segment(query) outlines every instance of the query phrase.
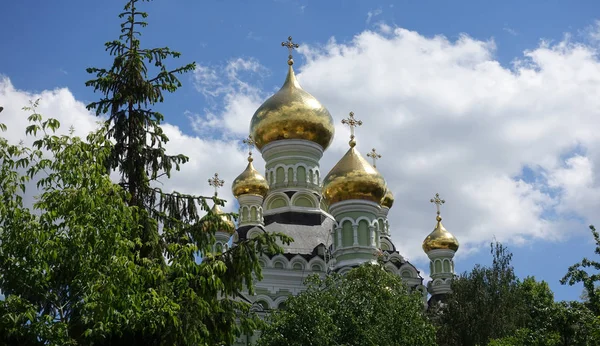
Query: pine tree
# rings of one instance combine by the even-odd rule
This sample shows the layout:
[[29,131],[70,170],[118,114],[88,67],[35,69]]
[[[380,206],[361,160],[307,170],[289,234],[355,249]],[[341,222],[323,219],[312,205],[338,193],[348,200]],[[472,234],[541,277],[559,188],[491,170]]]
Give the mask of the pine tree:
[[[261,279],[261,270],[258,259],[264,252],[274,254],[282,252],[276,241],[288,243],[292,240],[284,235],[264,233],[258,237],[240,242],[226,253],[213,254],[211,248],[215,231],[224,225],[220,218],[213,215],[200,219],[199,210],[209,210],[205,197],[163,191],[154,184],[162,177],[169,178],[173,169],[177,170],[189,159],[183,155],[167,155],[164,146],[168,139],[160,127],[164,116],[151,107],[163,101],[165,93],[176,91],[181,85],[177,76],[196,68],[193,63],[174,69],[168,69],[165,62],[170,58],[178,58],[180,54],[167,48],[142,48],[140,41],[140,29],[146,26],[147,13],[137,10],[138,3],[151,0],[128,0],[123,12],[118,17],[124,18],[119,39],[106,43],[106,49],[114,59],[111,68],[88,68],[88,72],[94,74],[96,78],[85,83],[102,94],[102,99],[87,106],[99,115],[106,114],[105,133],[114,144],[107,162],[107,171],[116,170],[121,174],[120,184],[128,193],[127,204],[138,209],[139,237],[135,240],[139,266],[153,264],[159,266],[146,281],[146,289],[154,291],[166,303],[173,304],[174,310],[166,312],[165,326],[155,325],[134,330],[131,339],[141,343],[151,341],[157,344],[211,344],[230,343],[241,330],[248,332],[256,328],[257,320],[250,315],[248,304],[237,299],[245,289],[252,293],[252,283],[255,278]],[[203,261],[199,264],[194,260],[197,252],[203,253]],[[169,266],[163,265],[164,254],[168,258]],[[213,198],[214,202],[223,205],[223,201]],[[156,311],[159,316],[165,311]]]
[[[96,79],[86,82],[86,86],[90,86],[104,95],[99,101],[90,103],[87,108],[96,110],[97,115],[108,114],[106,123],[107,135],[115,142],[106,166],[110,170],[117,169],[121,175],[121,184],[129,193],[129,205],[148,211],[150,217],[162,222],[169,223],[169,217],[173,216],[179,219],[189,218],[193,219],[197,213],[196,202],[204,206],[204,199],[175,193],[165,193],[151,184],[163,176],[170,177],[173,168],[179,171],[180,165],[190,160],[184,155],[167,155],[163,146],[169,141],[161,127],[164,116],[150,107],[164,100],[164,92],[175,92],[181,85],[177,75],[194,70],[195,64],[191,63],[172,70],[167,69],[165,62],[168,58],[178,58],[181,54],[166,48],[142,48],[140,44],[140,29],[148,24],[142,20],[147,17],[147,13],[139,11],[136,6],[140,0],[133,0],[128,2],[119,17],[126,19],[121,25],[121,33],[119,39],[105,43],[106,50],[114,57],[111,69],[97,68],[88,68],[87,72],[96,75]],[[158,244],[158,230],[148,219],[142,229],[141,237],[143,244],[142,257],[162,258],[161,248]],[[157,72],[151,76],[148,64],[152,64]]]

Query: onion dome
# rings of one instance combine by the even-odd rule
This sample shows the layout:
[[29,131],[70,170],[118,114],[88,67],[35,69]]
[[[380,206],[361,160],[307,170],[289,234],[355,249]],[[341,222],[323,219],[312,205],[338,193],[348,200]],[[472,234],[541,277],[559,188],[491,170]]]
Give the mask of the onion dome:
[[446,230],[441,222],[442,218],[438,215],[436,218],[437,222],[435,229],[427,236],[423,242],[422,246],[423,250],[427,253],[432,250],[443,249],[451,250],[456,251],[459,247],[459,242],[451,233]]
[[384,197],[381,202],[382,207],[386,207],[390,210],[393,205],[394,201],[394,197],[390,189],[388,189]]
[[250,155],[248,158],[248,164],[246,168],[234,181],[232,185],[232,189],[233,195],[237,198],[242,195],[258,195],[264,198],[269,190],[269,185],[265,178],[254,168],[252,163],[253,159]]
[[[216,203],[210,211],[214,214],[220,216],[221,220],[222,221],[218,222],[217,230],[231,234],[235,232],[236,228],[234,223],[229,216],[224,213]],[[213,221],[209,221],[203,224],[203,229],[208,231],[212,225]],[[206,221],[208,215],[205,215],[200,221]]]
[[379,204],[385,196],[387,189],[385,180],[373,166],[363,158],[359,152],[355,149],[356,141],[350,140],[350,148],[337,164],[332,169],[325,178],[323,182],[323,197],[329,205],[342,201],[355,199],[375,202]]
[[308,140],[320,145],[324,150],[331,144],[334,134],[334,126],[332,117],[328,110],[315,98],[307,92],[303,90],[296,79],[292,66],[293,62],[290,58],[287,77],[281,89],[267,100],[257,109],[252,118],[250,128],[250,134],[255,141],[256,147],[260,150],[266,145],[277,140],[290,139],[299,139]]

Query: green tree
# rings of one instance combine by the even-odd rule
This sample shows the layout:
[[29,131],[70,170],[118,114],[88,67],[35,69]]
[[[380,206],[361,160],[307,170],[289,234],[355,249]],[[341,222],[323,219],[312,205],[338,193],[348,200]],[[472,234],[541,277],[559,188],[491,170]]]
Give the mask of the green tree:
[[[127,203],[128,193],[120,186],[112,183],[105,167],[111,152],[111,145],[103,127],[83,140],[72,135],[57,136],[53,133],[60,125],[55,119],[44,120],[35,110],[34,102],[27,134],[36,136],[33,146],[13,145],[0,136],[0,288],[7,298],[0,303],[0,344],[17,345],[169,345],[178,344],[211,345],[230,342],[242,331],[249,332],[257,328],[258,320],[249,313],[249,304],[235,300],[242,289],[252,290],[252,271],[260,278],[260,271],[255,269],[259,255],[280,251],[271,234],[241,242],[228,252],[212,254],[204,247],[203,262],[197,263],[195,256],[201,247],[195,239],[186,228],[176,238],[172,229],[164,232],[165,253],[169,260],[169,265],[139,257],[140,210]],[[208,235],[223,226],[221,216],[209,214],[199,226]],[[36,182],[40,194],[32,209],[23,205],[26,184]]]
[[[141,29],[147,25],[145,21],[147,14],[138,9],[139,3],[147,0],[129,0],[119,18],[124,18],[119,39],[106,43],[106,49],[114,58],[111,68],[88,68],[88,72],[96,76],[85,84],[102,94],[101,99],[88,105],[88,109],[94,109],[98,115],[106,114],[105,133],[113,144],[106,165],[108,170],[118,170],[121,175],[120,185],[128,192],[127,204],[136,208],[140,241],[135,250],[139,264],[151,262],[158,266],[154,276],[145,282],[148,289],[155,289],[159,297],[166,299],[179,308],[177,318],[150,331],[151,339],[162,340],[167,336],[169,341],[192,343],[230,343],[241,330],[249,331],[256,326],[254,318],[240,318],[247,315],[249,305],[236,299],[243,289],[252,290],[253,279],[261,277],[258,257],[262,252],[277,253],[281,251],[276,241],[288,242],[292,239],[280,234],[263,233],[260,237],[238,243],[233,249],[217,256],[210,253],[216,229],[223,225],[213,216],[200,220],[199,209],[209,211],[205,197],[162,191],[157,183],[162,179],[170,177],[173,169],[177,170],[189,159],[182,154],[168,155],[164,147],[168,140],[161,127],[164,116],[151,108],[162,101],[166,93],[176,91],[181,85],[178,76],[195,68],[193,63],[173,69],[167,68],[166,63],[171,58],[178,58],[180,54],[167,48],[143,48],[140,41]],[[145,340],[141,337],[149,333],[144,329],[132,331],[131,340]],[[195,264],[194,255],[198,251],[204,254],[201,265]],[[169,269],[163,265],[163,254],[171,261]],[[223,201],[213,198],[215,203],[223,205]],[[206,224],[211,224],[212,228],[207,231]]]
[[[165,179],[189,159],[182,155],[167,155],[164,145],[168,140],[161,128],[162,115],[152,110],[152,106],[163,101],[163,92],[174,92],[180,85],[176,75],[193,69],[193,64],[172,70],[165,68],[165,59],[180,56],[167,48],[145,49],[140,46],[139,30],[146,25],[143,20],[147,15],[136,8],[140,0],[129,0],[121,17],[125,18],[120,39],[105,44],[114,61],[110,69],[92,68],[87,70],[97,78],[86,83],[102,93],[101,100],[88,105],[100,115],[109,115],[100,130],[90,135],[85,141],[73,136],[57,136],[51,132],[60,126],[55,119],[43,120],[34,107],[27,133],[37,137],[33,148],[1,142],[0,175],[0,286],[7,299],[0,304],[0,335],[7,344],[100,345],[204,345],[231,344],[238,334],[255,330],[260,322],[250,311],[249,304],[238,299],[242,291],[253,292],[253,280],[262,278],[258,259],[263,253],[275,254],[281,251],[277,241],[288,243],[291,239],[282,235],[265,233],[250,240],[241,241],[225,253],[210,253],[215,231],[224,226],[221,218],[211,213],[204,197],[163,191],[156,186],[160,178]],[[25,207],[22,200],[26,184],[31,180],[36,181],[41,194],[33,209]],[[112,185],[108,174],[115,169],[121,173],[120,185]],[[201,219],[200,210],[208,211],[208,216]],[[204,258],[199,264],[196,257],[200,252]],[[215,203],[223,205],[223,201],[214,198]]]
[[456,345],[465,346],[486,345],[490,340],[503,337],[514,332],[528,320],[526,308],[521,299],[519,288],[519,283],[511,263],[512,255],[505,246],[497,242],[491,244],[490,249],[493,259],[491,267],[475,266],[471,272],[462,274],[453,281],[452,292],[448,297],[444,307],[434,316],[434,320],[438,326],[438,344],[443,345]]
[[556,346],[561,345],[559,337],[556,333],[544,334],[525,328],[516,330],[516,331],[513,335],[498,339],[491,340],[488,346],[517,346],[515,345],[524,346]]
[[181,165],[189,161],[188,157],[181,155],[167,155],[164,146],[168,140],[161,127],[164,116],[151,108],[158,103],[164,102],[164,92],[175,92],[181,85],[177,75],[194,70],[196,64],[192,63],[171,70],[167,68],[166,63],[169,58],[178,58],[181,54],[168,48],[143,48],[140,41],[141,29],[146,26],[147,13],[139,11],[137,7],[138,3],[151,0],[128,0],[120,17],[125,19],[121,26],[121,34],[118,40],[107,42],[105,46],[110,55],[114,57],[112,66],[108,69],[102,68],[87,68],[88,73],[95,74],[96,78],[86,82],[86,86],[92,87],[103,95],[99,101],[90,103],[86,108],[96,111],[97,116],[108,115],[105,125],[107,137],[114,141],[110,155],[106,161],[107,169],[117,169],[121,176],[121,184],[129,193],[127,200],[128,204],[148,212],[148,217],[143,221],[140,237],[142,239],[141,256],[161,260],[163,248],[160,243],[156,221],[163,223],[168,227],[187,219],[195,221],[197,202],[204,203],[204,198],[172,193],[163,193],[154,183],[162,177],[170,178],[172,169],[179,170]]
[[[597,316],[600,316],[600,289],[597,287],[600,282],[600,262],[591,260],[587,258],[583,258],[582,261],[570,266],[566,275],[560,280],[561,284],[566,284],[573,285],[577,283],[583,283],[584,288],[587,296],[587,305],[592,312]],[[600,255],[600,235],[593,225],[590,225],[589,227],[594,238],[596,245],[595,254]]]
[[[121,324],[141,322],[130,318],[131,309],[126,309],[125,305],[135,303],[129,300],[116,300],[135,287],[134,277],[145,275],[148,268],[131,265],[134,259],[132,235],[137,229],[135,213],[124,201],[126,195],[122,189],[111,182],[104,167],[104,161],[111,152],[102,132],[90,134],[86,141],[71,135],[58,136],[53,133],[60,125],[55,119],[43,120],[40,114],[35,113],[36,102],[28,109],[33,111],[27,133],[35,135],[41,133],[31,148],[23,145],[12,145],[0,136],[0,287],[6,298],[0,303],[0,344],[13,345],[78,345],[78,335],[86,334],[90,340],[106,334],[107,329],[122,330]],[[34,178],[40,193],[33,210],[22,205],[26,186]],[[111,315],[111,310],[120,310],[121,316]],[[85,331],[75,329],[86,324]],[[6,126],[0,125],[0,129],[6,130]]]
[[422,296],[417,293],[409,293],[406,287],[398,276],[388,273],[379,265],[366,264],[350,271],[345,275],[334,275],[321,279],[316,275],[307,279],[307,290],[297,296],[288,298],[285,309],[274,312],[267,319],[267,323],[257,344],[262,346],[295,345],[383,345],[435,345],[435,330],[424,314]]

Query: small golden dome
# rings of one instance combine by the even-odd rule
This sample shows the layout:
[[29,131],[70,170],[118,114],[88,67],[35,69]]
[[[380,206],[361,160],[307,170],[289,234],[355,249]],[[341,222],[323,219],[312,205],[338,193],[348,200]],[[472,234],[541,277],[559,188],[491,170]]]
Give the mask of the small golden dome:
[[393,205],[394,201],[394,197],[390,189],[388,189],[384,197],[381,202],[381,205],[390,209]]
[[252,157],[248,157],[249,162],[246,168],[234,181],[232,185],[232,189],[233,195],[237,198],[242,195],[257,195],[265,197],[269,189],[269,185],[265,178],[253,167],[252,162]]
[[274,141],[286,139],[303,139],[317,143],[325,150],[330,144],[334,135],[333,119],[328,110],[314,97],[302,89],[296,79],[292,66],[289,65],[288,75],[281,89],[262,104],[253,115],[250,128],[250,133],[260,151],[265,145]]
[[446,230],[441,222],[442,218],[438,215],[436,218],[437,222],[435,229],[427,236],[423,242],[422,247],[426,253],[432,250],[441,249],[447,249],[455,251],[459,248],[459,242],[451,233]]
[[[212,213],[216,215],[220,215],[221,221],[218,226],[218,231],[226,232],[232,234],[235,232],[236,228],[234,223],[229,216],[224,214],[224,213],[216,203],[211,210]],[[202,228],[207,232],[211,227],[210,223],[205,223]],[[201,219],[206,220],[206,216],[205,216]]]
[[373,166],[365,160],[355,148],[355,142],[353,139],[350,143],[351,148],[332,169],[325,178],[323,182],[323,196],[329,206],[341,201],[356,199],[372,201],[372,202],[381,203],[387,189],[385,180]]

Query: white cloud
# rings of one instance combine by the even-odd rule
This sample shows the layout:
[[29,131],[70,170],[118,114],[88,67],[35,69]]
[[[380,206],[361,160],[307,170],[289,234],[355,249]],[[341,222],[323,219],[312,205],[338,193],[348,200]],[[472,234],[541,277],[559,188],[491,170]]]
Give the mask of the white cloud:
[[[233,198],[230,188],[232,180],[245,168],[246,151],[241,148],[236,141],[224,141],[216,139],[202,139],[198,137],[183,134],[180,129],[172,125],[164,124],[164,130],[170,141],[165,145],[168,153],[181,153],[186,155],[190,158],[190,162],[184,164],[179,172],[172,172],[172,179],[163,181],[162,187],[164,191],[178,191],[183,193],[212,196],[214,192],[213,188],[209,186],[207,180],[217,171],[226,182],[224,187],[219,192],[219,196],[229,201],[224,211],[233,211]],[[76,135],[83,137],[96,128],[98,119],[95,115],[85,109],[85,105],[79,101],[75,100],[71,92],[65,88],[44,91],[40,93],[33,93],[16,89],[8,78],[4,77],[0,81],[0,104],[5,108],[0,115],[0,122],[7,125],[8,131],[0,134],[11,142],[15,144],[22,140],[30,144],[33,140],[32,136],[25,138],[25,128],[28,124],[27,118],[31,113],[22,110],[22,106],[27,106],[30,100],[40,99],[38,112],[46,118],[52,117],[58,119],[62,125],[59,133],[66,134],[72,125]],[[258,167],[264,164],[261,158],[257,158]],[[215,159],[227,156],[227,160]],[[30,202],[32,196],[26,196]]]
[[[514,69],[503,67],[494,57],[496,46],[493,41],[479,41],[464,35],[454,42],[440,36],[430,38],[396,27],[392,33],[366,31],[356,36],[352,42],[342,45],[332,39],[323,47],[305,47],[307,62],[299,76],[304,87],[323,102],[333,114],[338,127],[335,141],[322,162],[323,167],[330,167],[346,148],[347,130],[338,123],[351,109],[366,123],[357,132],[360,149],[365,153],[374,145],[384,156],[377,164],[396,196],[396,203],[390,214],[394,239],[407,257],[423,258],[419,244],[434,225],[434,212],[427,200],[437,191],[449,201],[443,208],[444,224],[463,244],[463,251],[488,241],[495,235],[498,239],[520,243],[532,238],[555,239],[565,234],[563,227],[571,225],[559,217],[550,220],[547,213],[580,212],[582,217],[592,217],[591,209],[600,207],[594,188],[598,190],[598,170],[600,166],[600,144],[593,131],[600,126],[598,93],[600,89],[600,65],[592,48],[566,40],[553,45],[544,43],[516,59]],[[576,186],[587,193],[577,193],[571,179],[555,177],[563,167],[564,159],[578,146],[585,146],[588,165],[568,165],[569,172],[583,178]],[[534,182],[518,178],[526,166],[542,177]],[[563,191],[559,196],[548,192],[548,186]],[[543,180],[555,176],[552,187]]]
[[379,8],[377,9],[368,11],[367,14],[366,24],[370,24],[373,18],[382,14],[382,12],[381,8]]
[[[328,107],[336,123],[336,137],[321,162],[322,171],[328,171],[347,149],[349,131],[338,122],[352,110],[365,124],[357,129],[358,147],[365,155],[373,146],[384,156],[377,164],[397,199],[390,215],[393,238],[403,255],[412,260],[425,260],[420,243],[435,225],[435,209],[428,201],[438,191],[447,201],[442,210],[445,225],[461,242],[458,259],[470,253],[495,238],[519,244],[534,239],[552,240],[567,237],[575,231],[585,232],[585,227],[575,227],[572,214],[593,222],[600,204],[600,140],[596,129],[600,128],[600,97],[600,65],[593,47],[571,41],[569,36],[554,44],[543,42],[515,59],[511,67],[502,66],[495,58],[496,46],[493,41],[480,41],[465,35],[453,42],[442,36],[427,37],[401,28],[380,25],[378,30],[359,33],[351,42],[339,43],[333,37],[322,46],[305,45],[299,50],[307,64],[296,68],[300,84]],[[166,187],[189,193],[212,194],[206,180],[217,171],[229,184],[245,167],[244,152],[232,138],[246,137],[252,113],[273,90],[260,87],[261,75],[268,71],[254,59],[235,59],[222,66],[200,66],[195,74],[196,88],[214,102],[200,115],[189,114],[199,132],[217,129],[223,133],[222,139],[201,139],[166,125],[170,152],[184,152],[191,160]],[[78,128],[89,129],[95,120],[64,88],[43,93],[43,114],[58,114],[64,124],[72,120]],[[5,79],[0,90],[0,104],[11,105],[0,117],[17,112],[31,98],[30,94],[14,90]],[[276,70],[283,83],[285,69],[283,65]],[[525,169],[533,172],[534,178],[522,174]],[[228,189],[223,198],[232,199]],[[262,162],[256,162],[256,167],[264,167]],[[229,160],[214,160],[225,156]]]
[[[204,95],[213,108],[205,109],[202,114],[188,112],[188,116],[192,121],[192,125],[197,134],[203,135],[214,132],[216,130],[221,131],[225,130],[225,136],[244,137],[248,134],[250,120],[254,111],[262,102],[265,95],[256,83],[270,72],[255,59],[251,58],[246,59],[238,58],[229,61],[223,66],[208,66],[198,65],[194,74],[194,82],[196,89]],[[254,83],[245,82],[252,79]]]

